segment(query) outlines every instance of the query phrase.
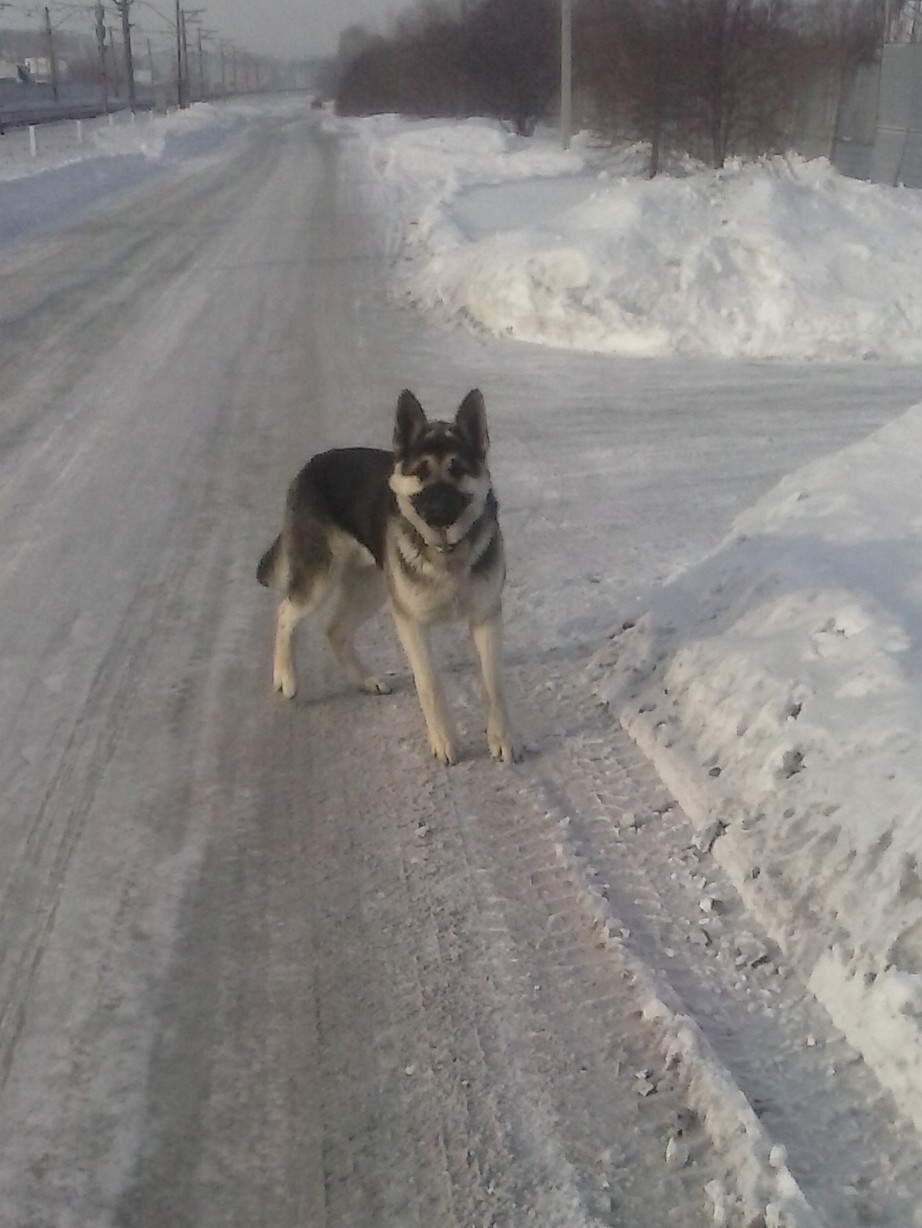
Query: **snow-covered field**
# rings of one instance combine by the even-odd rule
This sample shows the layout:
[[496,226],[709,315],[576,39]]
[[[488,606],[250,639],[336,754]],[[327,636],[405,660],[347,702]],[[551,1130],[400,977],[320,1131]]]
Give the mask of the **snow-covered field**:
[[[652,759],[691,817],[715,838],[713,848],[748,903],[916,1125],[922,1131],[922,485],[922,405],[873,437],[793,474],[735,523],[722,546],[651,593],[648,611],[599,650],[593,669],[594,688]],[[846,180],[823,161],[776,158],[714,171],[686,165],[652,181],[643,176],[643,151],[600,149],[584,136],[566,153],[549,137],[523,142],[484,121],[412,123],[384,117],[351,126],[367,161],[372,189],[388,207],[400,271],[394,292],[459,323],[541,344],[662,357],[688,352],[737,358],[914,360],[922,356],[922,194]]]

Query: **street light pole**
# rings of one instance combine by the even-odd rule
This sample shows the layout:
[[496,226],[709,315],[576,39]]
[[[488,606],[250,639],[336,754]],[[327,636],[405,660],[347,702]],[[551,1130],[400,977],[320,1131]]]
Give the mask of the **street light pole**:
[[570,147],[572,124],[572,0],[561,0],[561,62],[560,85],[560,122],[562,147],[566,150]]

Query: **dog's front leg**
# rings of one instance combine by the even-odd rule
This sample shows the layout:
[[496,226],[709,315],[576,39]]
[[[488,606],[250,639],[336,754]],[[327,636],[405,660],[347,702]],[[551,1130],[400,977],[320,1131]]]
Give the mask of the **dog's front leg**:
[[508,762],[520,760],[522,756],[522,749],[513,732],[508,714],[503,677],[502,656],[502,615],[498,613],[484,622],[471,624],[471,635],[480,663],[487,710],[487,739],[492,757]]
[[457,762],[456,739],[439,678],[435,670],[427,628],[393,608],[393,613],[396,629],[405,652],[413,675],[418,697],[426,725],[429,746],[435,758],[446,764]]

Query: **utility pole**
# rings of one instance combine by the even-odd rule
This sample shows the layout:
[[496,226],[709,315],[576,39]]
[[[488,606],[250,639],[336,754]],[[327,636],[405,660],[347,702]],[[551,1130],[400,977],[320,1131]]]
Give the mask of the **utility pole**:
[[570,148],[572,124],[572,0],[561,0],[561,65],[560,88],[560,115],[561,141],[564,151]]
[[203,50],[203,43],[207,41],[213,41],[218,38],[219,34],[218,30],[210,27],[206,28],[200,24],[198,28],[198,39],[199,73],[202,99],[212,95],[214,87],[212,80],[213,70],[213,61],[214,57]]
[[177,105],[181,110],[184,106],[183,93],[183,55],[182,32],[182,18],[180,0],[175,0],[176,49],[176,83]]
[[[58,102],[59,94],[57,64],[54,43],[53,32],[49,8],[45,6],[44,10],[45,26],[47,39],[49,63],[53,95],[54,100]],[[0,8],[6,6],[0,4]]]
[[103,102],[105,114],[109,113],[108,79],[106,50],[107,52],[105,16],[104,6],[101,2],[97,2],[95,10],[95,30],[100,60]]
[[110,60],[110,78],[114,95],[118,98],[121,93],[121,79],[120,81],[121,68],[116,51],[116,43],[113,30],[111,26],[108,26],[108,47],[111,53]]
[[185,106],[191,105],[191,76],[189,68],[189,57],[186,20],[187,16],[187,11],[181,8],[180,13],[181,29],[182,57],[184,69],[184,86]]
[[113,0],[121,18],[125,71],[130,110],[134,113],[136,109],[136,102],[131,34],[131,27],[129,19],[129,7],[133,0]]
[[182,58],[184,67],[186,106],[191,100],[191,78],[187,29],[187,23],[195,24],[201,22],[201,15],[205,12],[204,8],[180,9]]

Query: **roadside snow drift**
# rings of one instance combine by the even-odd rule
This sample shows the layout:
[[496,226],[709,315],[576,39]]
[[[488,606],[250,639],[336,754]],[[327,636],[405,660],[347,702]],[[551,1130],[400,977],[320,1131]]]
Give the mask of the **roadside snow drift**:
[[714,850],[740,890],[839,1024],[922,1130],[922,568],[922,487],[917,476],[922,448],[922,405],[867,440],[792,475],[738,521],[716,552],[664,585],[639,623],[617,634],[594,662],[595,688],[651,757],[690,815],[702,825],[719,824]]
[[396,290],[420,308],[524,341],[630,355],[708,354],[731,357],[819,359],[876,358],[922,359],[922,199],[917,192],[862,183],[839,175],[826,160],[806,161],[794,155],[729,165],[720,172],[686,164],[650,181],[643,148],[614,151],[581,136],[565,154],[550,133],[525,141],[482,119],[458,123],[407,121],[387,116],[352,124],[380,188],[389,195],[388,212],[402,217],[397,244],[403,262]]

